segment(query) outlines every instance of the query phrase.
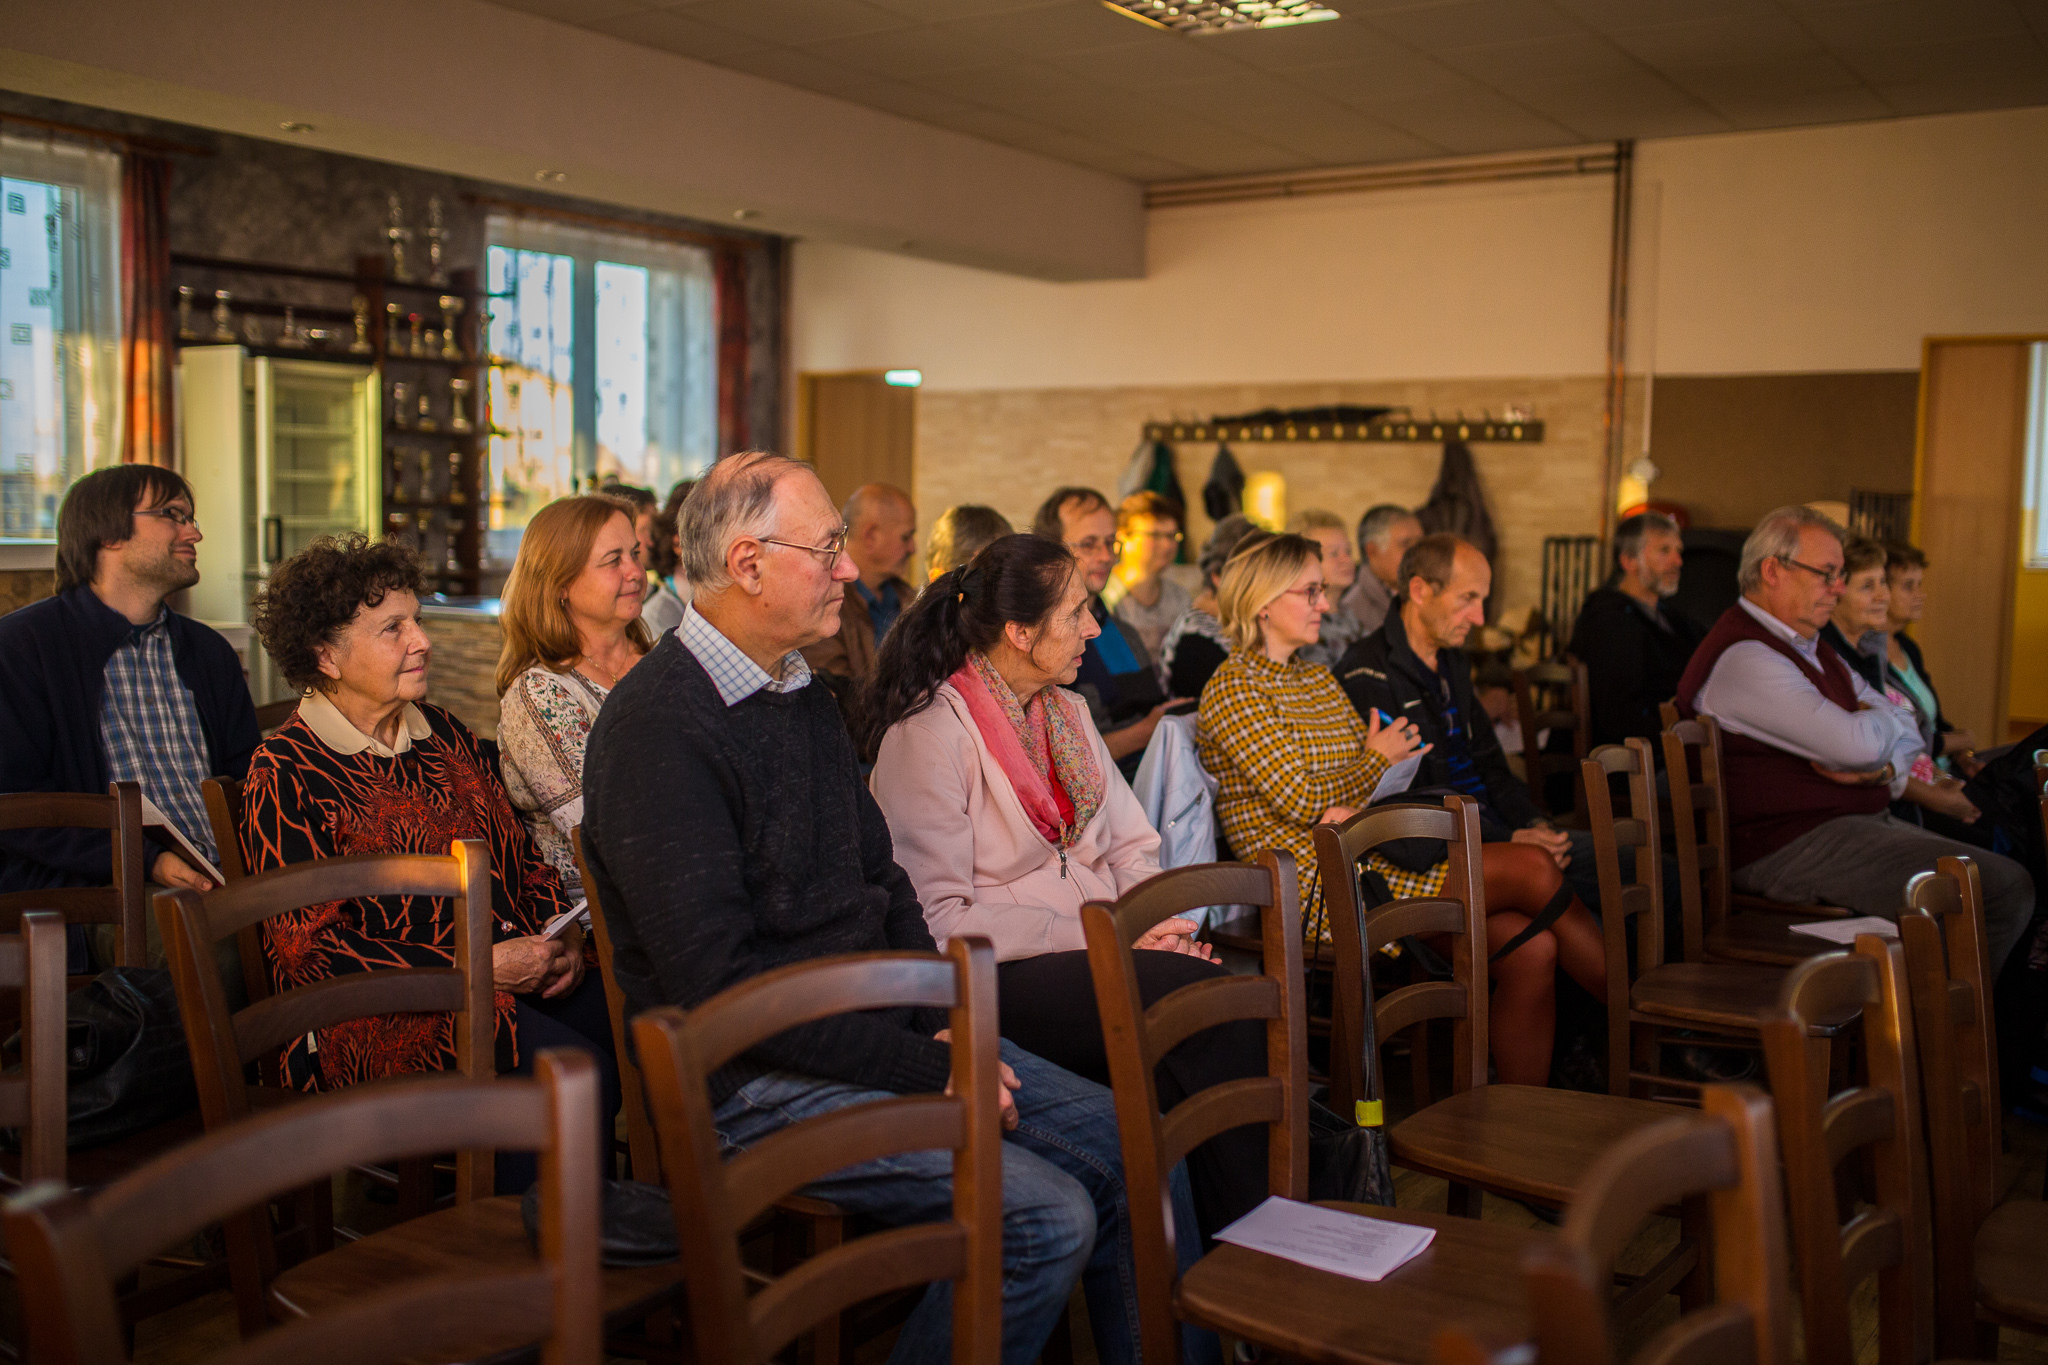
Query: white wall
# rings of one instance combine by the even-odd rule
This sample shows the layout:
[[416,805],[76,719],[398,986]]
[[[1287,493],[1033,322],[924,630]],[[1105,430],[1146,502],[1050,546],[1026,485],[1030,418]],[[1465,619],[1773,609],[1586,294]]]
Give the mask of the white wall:
[[[1054,285],[808,241],[794,253],[794,362],[799,371],[919,366],[935,390],[1599,374],[1604,366],[1610,195],[1605,177],[1580,181],[1381,193],[1150,212],[1145,279]],[[1630,369],[1639,372],[1715,374],[1917,368],[1923,335],[2048,330],[2048,108],[1639,144]]]
[[1143,271],[1140,189],[1129,181],[476,0],[25,0],[9,5],[0,38],[0,87],[276,141],[284,119],[313,123],[302,145],[532,188],[538,170],[567,171],[563,194],[723,222],[744,208],[749,228],[903,250],[923,256],[1058,279],[1132,277]]

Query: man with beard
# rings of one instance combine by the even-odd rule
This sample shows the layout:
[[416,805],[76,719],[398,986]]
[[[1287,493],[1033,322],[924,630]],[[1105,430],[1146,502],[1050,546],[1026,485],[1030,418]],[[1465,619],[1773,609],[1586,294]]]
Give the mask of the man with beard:
[[[190,486],[172,470],[132,463],[89,474],[72,485],[59,511],[55,595],[0,618],[0,791],[105,793],[111,781],[132,780],[196,848],[218,859],[200,787],[208,776],[243,777],[261,736],[239,658],[220,633],[167,607],[168,597],[199,582],[195,548],[201,539]],[[110,834],[66,828],[0,832],[0,892],[109,884],[111,871]],[[147,853],[147,874],[154,883],[208,891],[212,882],[166,846]]]
[[1621,521],[1615,532],[1615,572],[1608,584],[1588,595],[1579,613],[1569,648],[1587,667],[1592,745],[1619,743],[1630,737],[1656,738],[1662,728],[1659,706],[1675,697],[1678,682],[1705,631],[1666,602],[1678,591],[1683,556],[1680,530],[1672,519],[1658,512],[1644,512]]

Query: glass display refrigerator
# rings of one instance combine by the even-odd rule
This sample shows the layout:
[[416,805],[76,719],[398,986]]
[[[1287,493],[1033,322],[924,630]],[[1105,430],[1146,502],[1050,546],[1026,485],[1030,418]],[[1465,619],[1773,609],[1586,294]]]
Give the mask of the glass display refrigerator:
[[[383,525],[380,460],[381,386],[372,365],[254,355],[240,345],[187,346],[181,349],[180,415],[184,472],[193,487],[203,538],[198,550],[201,581],[189,593],[190,612],[236,640],[245,638],[251,600],[273,567],[322,535],[373,531]],[[260,704],[292,695],[257,645],[250,643],[245,654],[252,691]]]

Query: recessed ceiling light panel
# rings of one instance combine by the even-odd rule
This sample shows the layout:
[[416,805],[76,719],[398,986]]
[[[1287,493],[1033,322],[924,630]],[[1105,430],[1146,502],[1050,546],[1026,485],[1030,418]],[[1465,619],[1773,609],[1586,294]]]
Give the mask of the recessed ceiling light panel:
[[1279,27],[1337,19],[1340,13],[1317,0],[1101,0],[1105,7],[1154,27],[1194,35]]

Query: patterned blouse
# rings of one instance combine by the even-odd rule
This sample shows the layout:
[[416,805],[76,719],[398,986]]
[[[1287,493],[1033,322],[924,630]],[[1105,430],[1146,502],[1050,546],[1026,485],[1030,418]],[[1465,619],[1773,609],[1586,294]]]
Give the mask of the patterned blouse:
[[[250,873],[321,858],[361,853],[446,853],[455,839],[485,840],[491,857],[493,941],[536,934],[569,906],[554,871],[537,853],[478,738],[446,711],[431,705],[410,706],[395,749],[371,741],[349,753],[331,744],[339,712],[314,693],[286,725],[256,748],[244,787],[243,854]],[[281,915],[264,924],[265,944],[278,988],[301,986],[344,973],[408,967],[446,967],[454,961],[453,919],[443,899],[403,897],[326,903]],[[282,1064],[288,1085],[305,1090],[328,1090],[394,1075],[451,1068],[455,1065],[452,1019],[443,1014],[404,1014],[352,1021],[318,1032],[316,1049],[300,1037],[283,1049]],[[512,997],[496,994],[499,1069],[517,1064]],[[306,713],[323,705],[324,739]]]
[[498,738],[501,772],[510,802],[522,815],[536,846],[557,874],[571,901],[583,896],[569,835],[583,819],[582,770],[588,735],[609,690],[578,672],[558,673],[536,664],[514,680],[502,698]]
[[[1329,936],[1311,830],[1330,806],[1363,807],[1390,764],[1366,746],[1367,728],[1329,669],[1294,657],[1283,666],[1256,649],[1235,651],[1204,688],[1198,712],[1197,745],[1202,764],[1220,783],[1215,806],[1229,845],[1240,858],[1266,848],[1285,848],[1296,857],[1305,934],[1312,941]],[[1443,878],[1443,865],[1419,875],[1393,867],[1375,854],[1366,860],[1398,896],[1431,895]]]

